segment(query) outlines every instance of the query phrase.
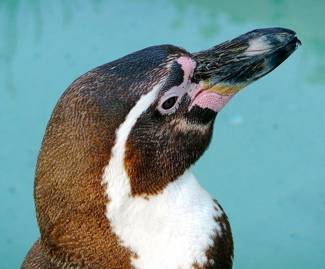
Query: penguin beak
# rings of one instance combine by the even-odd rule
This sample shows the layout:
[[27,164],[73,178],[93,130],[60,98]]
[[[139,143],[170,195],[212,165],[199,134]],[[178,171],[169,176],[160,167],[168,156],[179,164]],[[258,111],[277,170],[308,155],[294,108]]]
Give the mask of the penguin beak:
[[273,70],[292,54],[301,43],[292,30],[280,28],[267,28],[265,29],[258,29],[242,35],[232,40],[213,47],[205,51],[198,52],[193,54],[193,58],[196,62],[196,67],[193,74],[193,81],[200,84],[200,91],[208,91],[220,96],[225,100],[219,102],[219,106],[214,108],[219,111],[228,100],[236,93],[250,83],[262,77]]

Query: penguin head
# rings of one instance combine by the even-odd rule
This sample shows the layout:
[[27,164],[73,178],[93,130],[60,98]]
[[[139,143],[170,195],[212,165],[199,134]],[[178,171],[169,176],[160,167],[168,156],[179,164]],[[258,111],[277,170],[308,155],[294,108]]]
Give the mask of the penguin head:
[[169,45],[156,46],[147,48],[91,70],[73,82],[61,97],[54,110],[46,130],[38,160],[36,172],[35,189],[36,212],[44,246],[48,246],[55,255],[70,253],[69,258],[80,251],[80,245],[96,241],[96,251],[101,252],[101,256],[90,254],[91,248],[83,249],[83,255],[96,258],[98,263],[105,258],[103,253],[111,253],[106,239],[117,240],[110,232],[105,214],[107,199],[102,182],[104,171],[115,153],[114,148],[118,141],[123,141],[123,165],[130,181],[130,196],[145,196],[157,194],[194,164],[208,147],[212,136],[213,127],[216,116],[230,99],[242,88],[273,70],[293,52],[299,42],[293,31],[279,28],[272,28],[253,31],[204,51],[192,54],[181,48]]
[[[159,77],[153,87],[147,88],[148,92],[158,85],[159,89],[148,107],[141,112],[130,132],[126,141],[124,162],[131,184],[131,191],[133,195],[154,194],[160,191],[170,182],[176,179],[202,155],[209,145],[212,135],[213,127],[216,116],[230,99],[241,89],[274,69],[292,53],[299,43],[294,32],[280,28],[272,28],[253,31],[216,46],[208,50],[192,54],[176,47],[166,46],[153,47],[145,50],[145,55],[150,55],[153,50],[169,51],[164,61],[159,67],[164,76]],[[152,77],[150,70],[145,76]]]

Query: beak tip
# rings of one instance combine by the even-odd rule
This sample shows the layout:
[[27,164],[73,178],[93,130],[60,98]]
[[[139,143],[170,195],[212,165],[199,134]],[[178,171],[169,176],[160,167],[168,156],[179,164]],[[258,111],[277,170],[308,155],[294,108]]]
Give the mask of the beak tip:
[[263,51],[267,53],[276,51],[282,48],[287,48],[293,51],[302,44],[298,38],[295,31],[285,28],[281,28],[278,27],[274,28],[270,28],[258,29],[251,32],[242,36],[247,36],[247,41],[249,45],[246,51],[250,54],[255,55],[259,54],[263,54]]
[[297,46],[301,46],[302,44],[301,40],[297,38]]

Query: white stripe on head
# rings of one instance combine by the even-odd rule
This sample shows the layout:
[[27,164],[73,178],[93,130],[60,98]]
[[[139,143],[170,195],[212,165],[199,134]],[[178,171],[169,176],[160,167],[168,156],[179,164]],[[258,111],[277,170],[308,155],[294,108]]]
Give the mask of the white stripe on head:
[[154,103],[162,84],[158,84],[148,93],[142,96],[136,104],[130,111],[125,120],[117,130],[115,144],[112,149],[111,158],[108,165],[104,168],[103,182],[106,186],[106,194],[109,201],[106,208],[106,216],[114,233],[118,236],[123,246],[127,247],[136,254],[136,258],[132,258],[132,264],[137,269],[158,269],[191,268],[194,263],[200,266],[207,262],[206,251],[213,243],[212,236],[221,231],[220,225],[214,219],[222,214],[222,210],[215,205],[209,194],[203,190],[191,173],[187,172],[176,180],[168,185],[160,194],[151,196],[147,200],[143,197],[133,197],[129,194],[131,190],[130,181],[124,164],[125,146],[129,135],[138,118]]
[[115,144],[112,149],[111,154],[109,165],[105,167],[103,179],[103,183],[107,184],[106,193],[110,200],[114,200],[114,203],[109,203],[107,210],[110,212],[114,210],[114,206],[119,206],[123,201],[130,193],[130,185],[128,176],[124,166],[125,145],[130,132],[138,119],[150,106],[154,102],[161,87],[161,83],[154,87],[151,91],[146,94],[141,96],[139,100],[136,104],[130,111],[125,120],[116,131],[116,137]]

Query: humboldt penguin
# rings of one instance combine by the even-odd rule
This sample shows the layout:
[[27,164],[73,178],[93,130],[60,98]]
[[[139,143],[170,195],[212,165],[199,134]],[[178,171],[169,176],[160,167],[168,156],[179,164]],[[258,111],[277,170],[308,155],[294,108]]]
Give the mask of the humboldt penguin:
[[[284,61],[297,47],[300,42],[293,31],[281,27],[255,30],[201,52],[193,53],[172,45],[164,45],[149,47],[93,69],[75,80],[62,95],[53,112],[48,124],[37,162],[34,194],[40,237],[29,251],[21,268],[98,268],[121,269],[227,269],[232,268],[233,252],[233,243],[230,226],[226,215],[221,206],[199,184],[190,169],[208,147],[211,139],[215,118],[225,105],[238,91],[271,71]],[[217,180],[215,175],[211,174],[211,180]]]

